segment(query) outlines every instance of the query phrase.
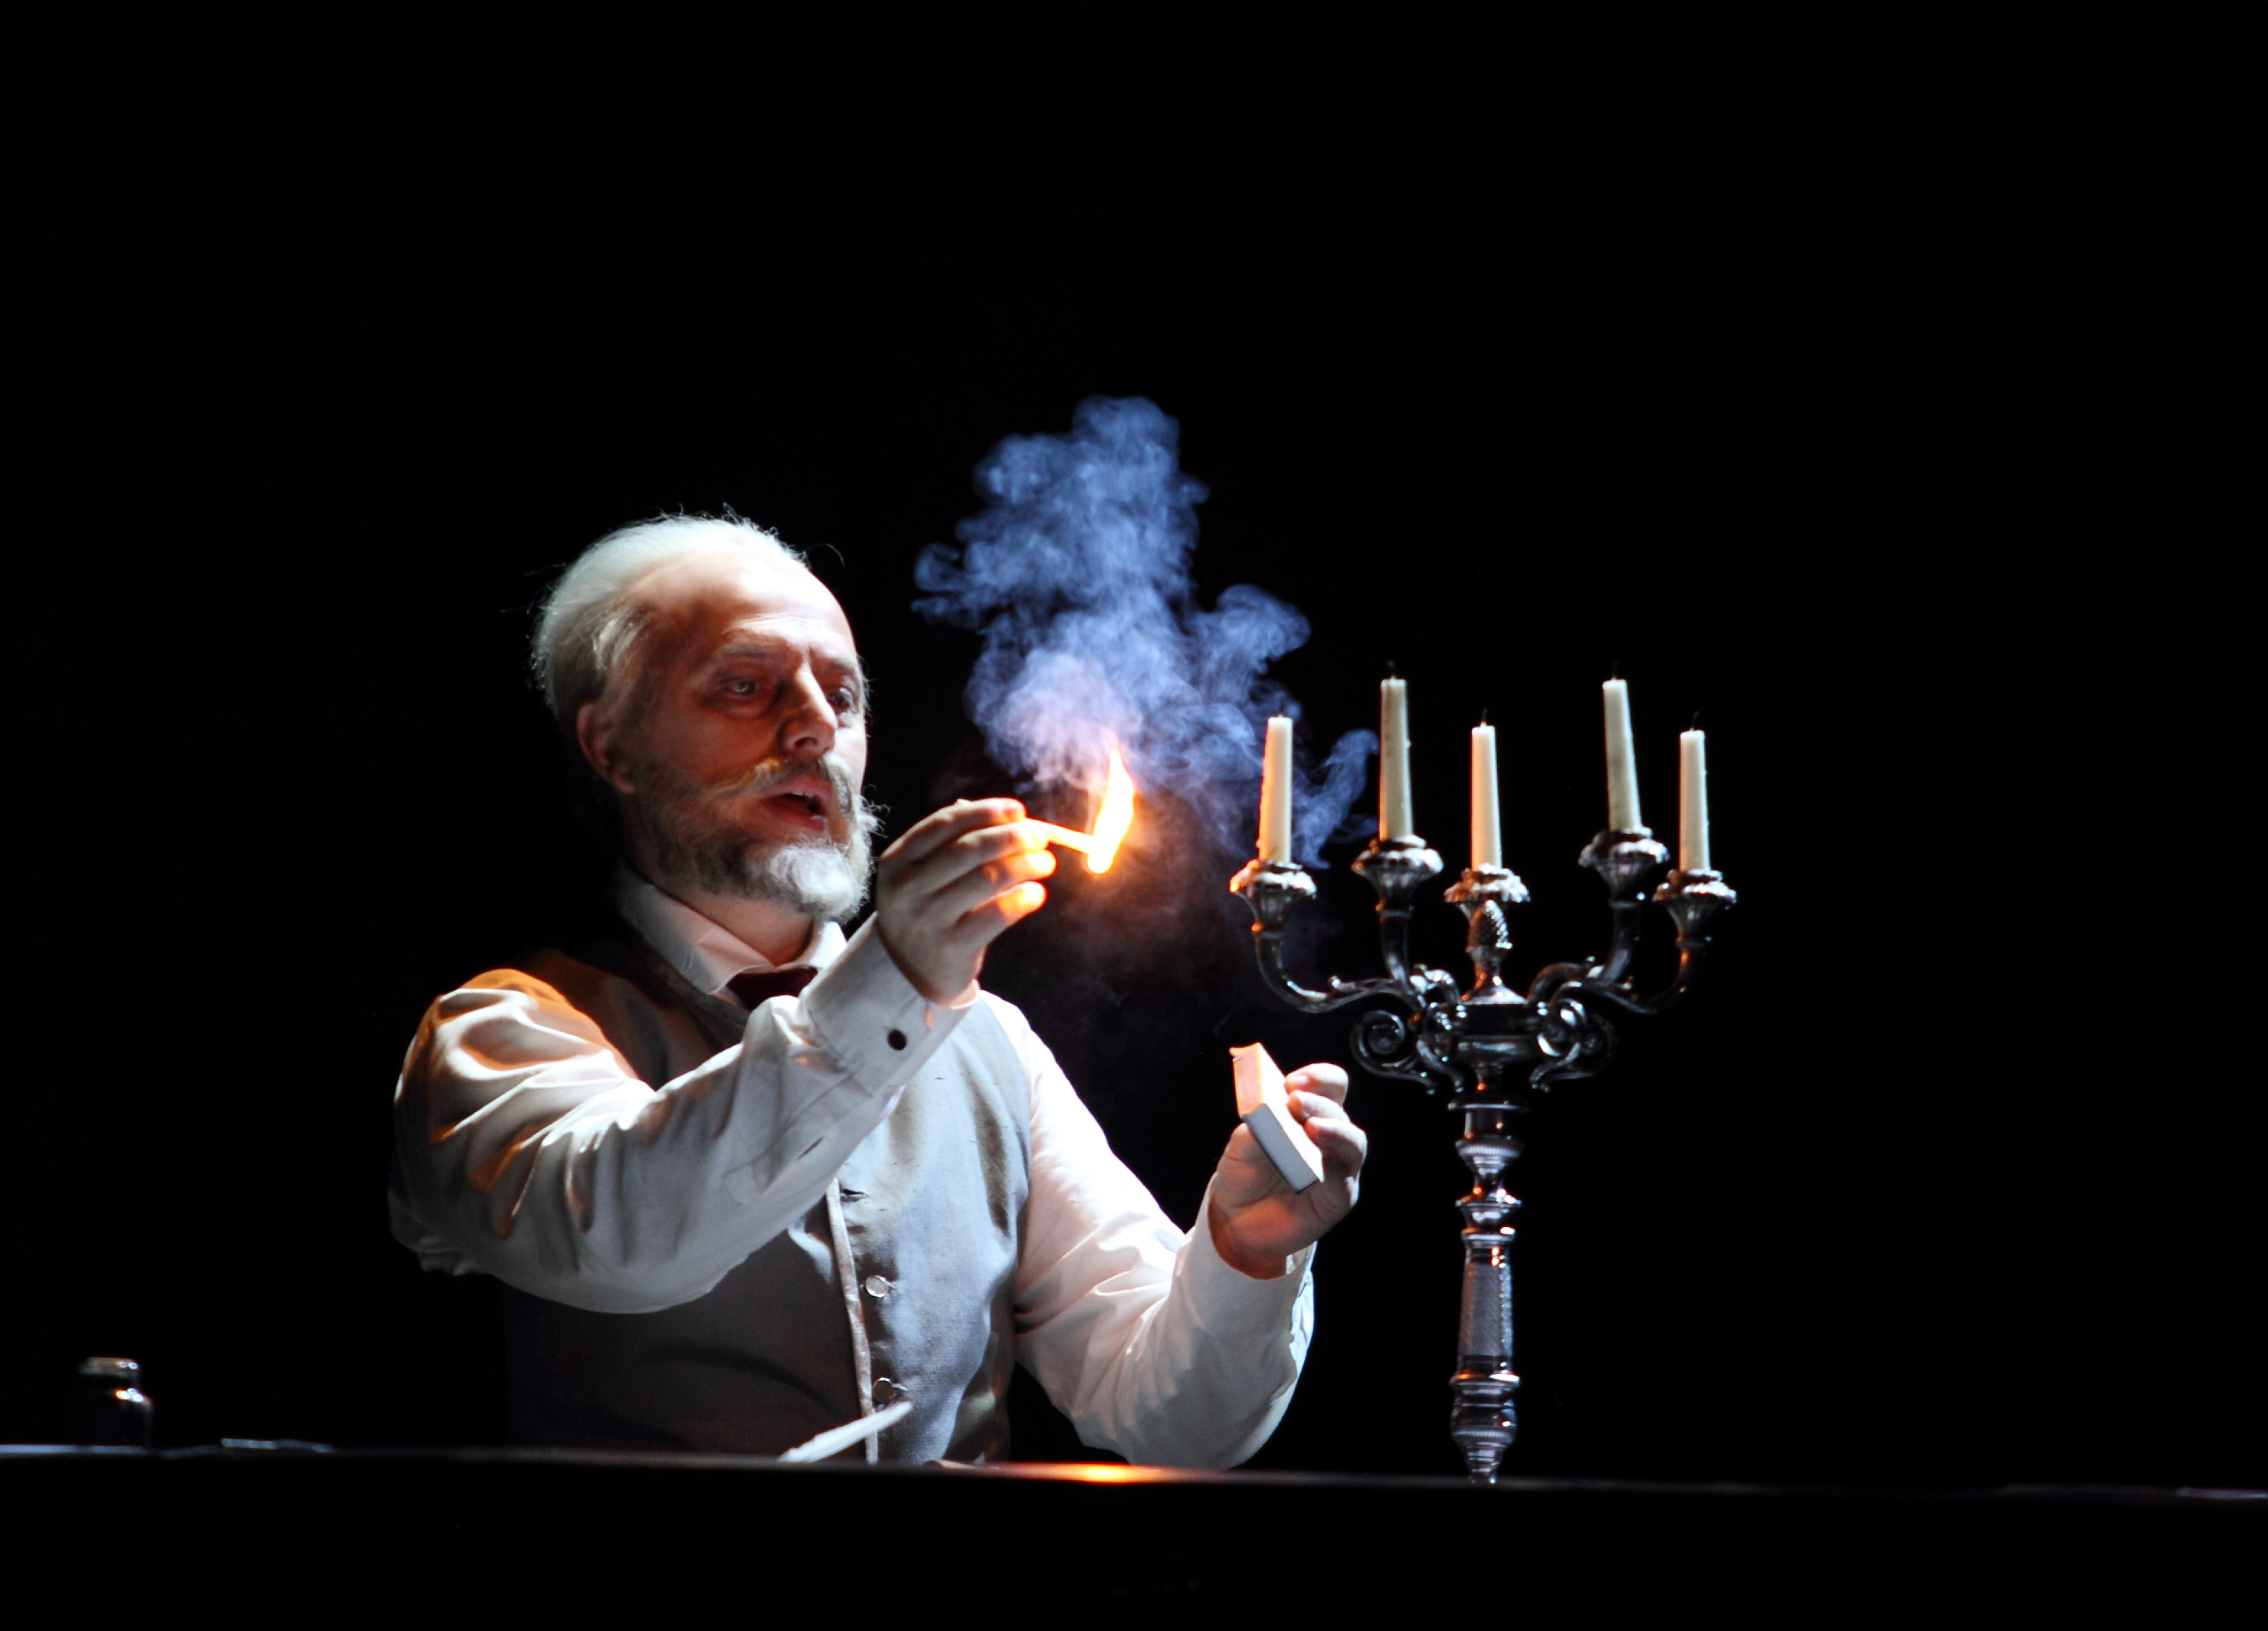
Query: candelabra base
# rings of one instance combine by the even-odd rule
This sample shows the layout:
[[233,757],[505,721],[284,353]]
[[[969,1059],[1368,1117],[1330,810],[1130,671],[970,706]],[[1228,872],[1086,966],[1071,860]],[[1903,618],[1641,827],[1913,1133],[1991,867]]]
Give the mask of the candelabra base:
[[1521,1379],[1507,1369],[1480,1372],[1461,1371],[1451,1380],[1455,1399],[1449,1431],[1465,1458],[1472,1482],[1495,1484],[1502,1460],[1517,1435],[1517,1421],[1513,1398]]

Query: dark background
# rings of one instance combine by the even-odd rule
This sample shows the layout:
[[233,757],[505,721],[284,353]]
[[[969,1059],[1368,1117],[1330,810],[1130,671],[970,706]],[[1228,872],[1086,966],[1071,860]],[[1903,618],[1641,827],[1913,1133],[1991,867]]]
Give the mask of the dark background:
[[[2213,100],[2169,126],[2110,96],[2017,105],[2000,93],[1703,104],[1673,118],[1622,91],[1552,114],[1486,80],[1362,70],[1255,105],[1167,75],[1030,96],[955,77],[877,109],[715,73],[672,89],[499,100],[486,82],[207,84],[64,52],[30,142],[15,653],[11,1183],[18,1265],[0,1346],[0,1438],[51,1438],[78,1357],[141,1357],[170,1443],[282,1435],[359,1445],[490,1440],[500,1415],[492,1287],[422,1278],[385,1231],[388,1089],[423,1003],[567,917],[592,871],[564,818],[552,742],[521,668],[530,607],[553,571],[606,529],[664,511],[737,509],[802,547],[846,603],[876,680],[873,786],[897,827],[986,779],[957,700],[976,644],[911,613],[913,557],[975,508],[969,472],[1003,435],[1062,430],[1086,395],[1147,395],[1182,424],[1184,466],[1205,481],[1201,591],[1251,581],[1302,607],[1314,637],[1280,666],[1318,741],[1372,723],[1387,661],[1411,676],[1420,828],[1462,866],[1465,729],[1485,706],[1501,724],[1508,860],[1531,884],[1513,970],[1598,948],[1605,917],[1575,854],[1603,816],[1596,683],[1631,676],[1649,810],[1670,836],[1676,729],[1709,727],[1718,859],[1742,895],[1699,999],[1631,1043],[1612,1075],[1553,1096],[1517,1169],[1523,1473],[1894,1482],[2261,1482],[2258,1070],[2218,1057],[2253,1007],[2219,945],[2252,874],[2233,699],[2241,451]],[[1345,1058],[1344,1028],[1270,1006],[1215,858],[1152,845],[1001,944],[988,982],[1030,1011],[1127,1158],[1185,1222],[1232,1119],[1225,1047],[1259,1037],[1280,1058]],[[1319,1257],[1320,1333],[1298,1398],[1262,1465],[1446,1472],[1460,1188],[1447,1112],[1396,1085],[1359,1079],[1352,1106],[1373,1137],[1361,1206]],[[1341,972],[1367,969],[1366,893],[1336,871],[1309,953]],[[1030,1395],[1018,1425],[1028,1453],[1076,1452]],[[1454,913],[1425,920],[1430,956],[1458,969]]]

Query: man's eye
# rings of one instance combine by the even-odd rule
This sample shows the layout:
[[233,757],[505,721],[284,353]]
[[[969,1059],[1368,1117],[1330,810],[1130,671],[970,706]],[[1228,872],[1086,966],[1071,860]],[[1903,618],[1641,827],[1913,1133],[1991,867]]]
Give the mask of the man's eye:
[[847,689],[838,689],[833,695],[833,701],[838,713],[848,714],[857,711],[858,697],[856,693]]
[[753,697],[758,693],[759,686],[757,682],[751,679],[740,678],[728,681],[726,686],[729,694],[740,697]]

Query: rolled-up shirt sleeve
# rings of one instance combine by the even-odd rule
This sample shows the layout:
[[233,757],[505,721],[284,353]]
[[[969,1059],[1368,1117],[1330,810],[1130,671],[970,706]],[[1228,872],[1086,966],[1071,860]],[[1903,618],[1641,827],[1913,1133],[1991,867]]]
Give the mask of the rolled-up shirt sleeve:
[[1086,1443],[1140,1462],[1200,1467],[1232,1466],[1256,1452],[1280,1421],[1298,1382],[1313,1332],[1312,1247],[1286,1260],[1282,1276],[1256,1280],[1221,1260],[1204,1221],[1211,1192],[1200,1204],[1197,1227],[1185,1234],[1167,1217],[1145,1186],[1110,1151],[1105,1135],[1049,1052],[1012,1007],[997,1007],[1027,1066],[1031,1085],[1031,1192],[1015,1289],[1019,1355]]
[[395,1160],[389,1194],[395,1235],[431,1269],[487,1272],[525,1292],[591,1310],[649,1312],[696,1298],[821,1199],[830,1179],[958,1023],[962,1011],[926,1001],[897,969],[869,923],[799,995],[770,999],[751,1014],[741,1042],[666,1084],[644,1082],[590,1018],[545,982],[512,969],[482,975],[431,1005],[409,1052],[394,1099]]

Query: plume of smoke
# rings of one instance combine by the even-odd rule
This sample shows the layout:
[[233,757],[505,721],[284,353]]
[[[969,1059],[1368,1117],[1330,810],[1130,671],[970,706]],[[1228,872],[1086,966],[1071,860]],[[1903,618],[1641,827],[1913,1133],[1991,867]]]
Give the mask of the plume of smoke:
[[[1266,718],[1300,706],[1265,669],[1307,640],[1310,627],[1297,609],[1251,585],[1226,589],[1210,609],[1199,604],[1190,576],[1204,485],[1178,468],[1178,425],[1148,400],[1091,398],[1079,405],[1069,435],[1007,438],[985,457],[976,475],[985,508],[956,528],[960,548],[933,543],[917,559],[918,611],[985,637],[964,698],[995,762],[1041,786],[1094,786],[1103,776],[1107,740],[1116,739],[1138,784],[1174,793],[1229,852],[1251,847]],[[1338,740],[1320,768],[1297,767],[1294,847],[1303,862],[1318,865],[1322,844],[1361,828],[1347,813],[1365,785],[1376,735],[1355,731]]]

